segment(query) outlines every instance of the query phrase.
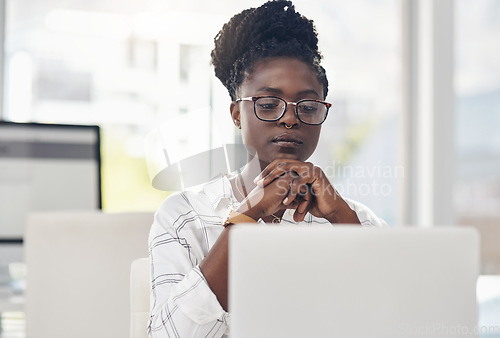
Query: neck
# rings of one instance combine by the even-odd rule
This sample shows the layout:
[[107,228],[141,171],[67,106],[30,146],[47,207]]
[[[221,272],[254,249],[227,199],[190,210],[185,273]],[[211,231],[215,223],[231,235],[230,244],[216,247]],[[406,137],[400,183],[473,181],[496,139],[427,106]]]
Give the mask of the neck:
[[236,184],[239,184],[239,188],[244,195],[243,198],[244,198],[257,186],[254,182],[255,177],[259,175],[261,171],[257,170],[248,164],[243,168],[243,169],[238,177]]
[[[240,202],[256,187],[254,180],[268,164],[258,161],[254,158],[247,163],[239,175],[232,181],[233,187],[233,191],[236,190],[239,196],[237,197]],[[268,223],[276,223],[276,219],[278,220],[277,223],[279,223],[286,209],[282,209],[271,215],[263,217],[263,220]]]
[[247,194],[255,188],[256,186],[253,181],[264,169],[269,163],[265,163],[259,160],[257,156],[253,156],[249,154],[248,157],[247,163],[240,174],[240,184],[244,185],[246,191],[245,193]]

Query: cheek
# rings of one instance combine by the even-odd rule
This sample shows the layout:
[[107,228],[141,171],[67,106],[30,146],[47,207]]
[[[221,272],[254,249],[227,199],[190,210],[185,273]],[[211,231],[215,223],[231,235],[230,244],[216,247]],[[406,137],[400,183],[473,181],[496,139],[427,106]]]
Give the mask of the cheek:
[[251,120],[249,121],[242,121],[241,134],[242,132],[242,138],[245,143],[250,144],[256,146],[265,142],[265,132],[266,126],[260,121]]
[[246,147],[249,152],[253,154],[255,153],[255,148],[259,148],[259,145],[263,142],[262,131],[263,126],[259,126],[260,121],[253,116],[253,111],[251,115],[247,112],[242,112],[241,119],[241,130],[242,140]]
[[252,111],[244,111],[241,115],[241,128],[242,136],[246,139],[250,140],[254,140],[258,139],[264,127],[263,122],[257,119]]
[[321,132],[321,130],[322,126],[320,125],[318,126],[307,126],[311,129],[308,130],[308,136],[311,141],[311,143],[317,143],[319,139]]
[[312,152],[315,150],[319,141],[321,126],[316,130],[312,130],[309,134],[309,140],[308,145]]

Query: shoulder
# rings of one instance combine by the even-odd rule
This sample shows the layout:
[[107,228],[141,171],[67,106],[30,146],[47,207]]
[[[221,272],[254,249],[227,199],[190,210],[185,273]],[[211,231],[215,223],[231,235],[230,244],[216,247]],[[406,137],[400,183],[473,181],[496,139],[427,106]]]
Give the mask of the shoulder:
[[155,223],[166,224],[173,224],[183,219],[195,217],[197,215],[208,215],[212,213],[216,205],[220,199],[231,195],[231,191],[227,187],[229,181],[223,176],[218,176],[212,180],[203,184],[181,191],[172,193],[161,204],[155,215]]

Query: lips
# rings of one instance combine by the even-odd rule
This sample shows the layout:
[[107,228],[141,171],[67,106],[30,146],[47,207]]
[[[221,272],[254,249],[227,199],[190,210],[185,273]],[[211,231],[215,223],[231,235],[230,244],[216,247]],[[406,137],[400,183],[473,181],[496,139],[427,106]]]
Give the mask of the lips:
[[287,148],[296,148],[300,146],[304,143],[301,138],[294,134],[284,133],[273,138],[271,141],[273,143],[280,147]]

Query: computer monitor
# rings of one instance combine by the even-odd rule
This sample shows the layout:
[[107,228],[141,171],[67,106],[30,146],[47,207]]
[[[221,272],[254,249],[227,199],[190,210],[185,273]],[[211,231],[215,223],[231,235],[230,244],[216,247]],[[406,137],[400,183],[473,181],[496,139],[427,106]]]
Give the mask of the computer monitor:
[[28,123],[0,122],[0,241],[23,241],[26,215],[30,212],[37,211],[80,210],[92,210],[101,209],[100,141],[99,126]]

